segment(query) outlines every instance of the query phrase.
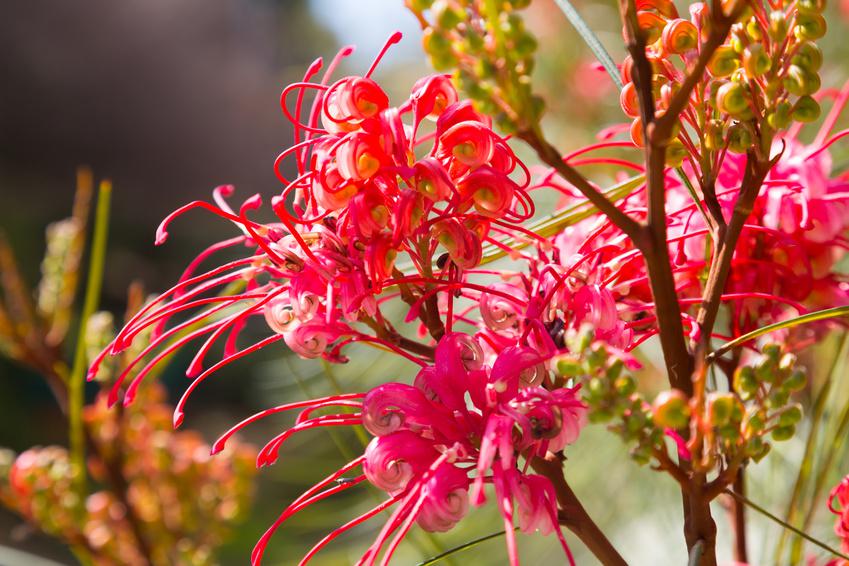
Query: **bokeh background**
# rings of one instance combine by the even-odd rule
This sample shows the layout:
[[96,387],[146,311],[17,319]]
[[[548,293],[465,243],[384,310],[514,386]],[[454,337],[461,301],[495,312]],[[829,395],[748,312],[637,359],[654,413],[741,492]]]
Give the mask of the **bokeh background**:
[[[382,62],[376,77],[393,96],[404,96],[417,77],[428,72],[415,19],[395,0],[81,0],[77,2],[0,0],[0,225],[10,241],[30,282],[37,281],[46,224],[66,216],[72,202],[75,168],[87,163],[98,177],[110,177],[116,185],[102,306],[118,313],[124,308],[128,284],[140,279],[149,291],[167,289],[194,252],[231,234],[229,225],[196,212],[175,223],[167,246],[153,247],[153,233],[160,219],[189,200],[208,197],[215,185],[234,184],[243,197],[258,192],[268,198],[280,189],[271,167],[276,155],[290,143],[291,130],[279,111],[279,91],[299,78],[315,56],[331,57],[342,45],[357,44],[358,52],[346,62],[344,71],[362,72],[390,33],[400,28],[406,37]],[[678,495],[672,481],[628,461],[619,439],[592,425],[568,452],[567,477],[626,558],[633,564],[681,564],[685,562]],[[187,423],[210,439],[241,418],[271,404],[332,392],[334,378],[345,390],[362,390],[375,382],[410,375],[410,368],[394,360],[351,352],[352,363],[332,368],[298,359],[279,347],[227,368],[203,387],[189,405]],[[546,126],[563,152],[591,141],[599,129],[622,119],[611,81],[593,66],[588,52],[552,0],[536,0],[527,16],[542,46],[534,81],[548,100]],[[252,545],[282,508],[313,482],[347,461],[359,442],[354,435],[317,432],[297,436],[282,453],[280,464],[259,474],[256,507],[218,554],[220,564],[246,564]],[[37,445],[66,443],[65,421],[39,377],[6,361],[0,361],[0,445],[18,451]],[[267,554],[268,564],[292,564],[325,533],[373,505],[379,494],[363,488],[300,515],[274,537]],[[0,510],[0,565],[38,564],[36,556],[65,565],[75,561],[60,543],[32,531],[15,515]],[[396,564],[412,564],[462,542],[501,528],[494,508],[479,509],[455,531],[434,538],[417,532],[402,546]],[[796,467],[802,442],[790,441],[779,454],[754,469],[750,490],[754,499],[779,506]],[[822,45],[831,64],[824,73],[824,86],[838,86],[847,75],[845,34],[849,30],[839,6],[831,6],[828,18],[830,30]],[[620,60],[618,18],[613,1],[575,3],[615,57]],[[314,563],[330,565],[351,563],[370,541],[381,521],[374,522],[331,545]],[[556,541],[522,534],[519,547],[528,564],[553,564],[563,562]],[[766,564],[777,530],[754,517],[750,537],[753,555]],[[452,563],[500,564],[504,561],[501,541],[491,541]],[[176,358],[162,378],[174,396],[185,386],[186,355]],[[247,439],[260,445],[287,423],[284,417],[250,429]],[[569,537],[581,565],[594,563],[574,537]],[[826,343],[819,350],[820,359],[834,358],[834,344]],[[722,540],[728,541],[722,508],[716,509]],[[815,528],[824,539],[831,535],[826,516]],[[649,346],[647,379],[651,379],[651,350]]]

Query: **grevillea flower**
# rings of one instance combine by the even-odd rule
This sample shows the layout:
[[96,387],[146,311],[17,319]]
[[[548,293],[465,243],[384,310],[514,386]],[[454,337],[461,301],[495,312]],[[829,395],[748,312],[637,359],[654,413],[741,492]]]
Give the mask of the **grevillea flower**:
[[838,516],[835,525],[835,532],[841,541],[841,547],[843,551],[849,553],[849,477],[845,477],[838,485],[833,488],[828,500],[828,507],[831,512]]
[[[366,393],[335,396],[281,406],[258,413],[227,431],[216,443],[214,450],[220,450],[235,432],[265,416],[287,410],[303,409],[294,426],[272,440],[258,455],[260,465],[273,464],[284,441],[298,431],[327,426],[344,426],[362,423],[373,438],[362,455],[308,491],[286,509],[257,545],[252,560],[257,565],[272,534],[282,523],[307,506],[366,480],[389,496],[384,503],[332,532],[318,543],[300,562],[305,565],[322,547],[338,535],[392,505],[396,509],[358,564],[386,564],[414,522],[427,531],[448,531],[464,518],[470,505],[484,505],[490,485],[507,528],[509,563],[518,565],[514,521],[525,532],[556,533],[571,563],[571,554],[559,527],[555,491],[549,479],[526,471],[531,459],[560,451],[576,439],[585,419],[586,409],[574,388],[547,389],[541,386],[548,376],[547,359],[528,347],[509,347],[496,356],[491,365],[484,363],[484,353],[474,337],[453,332],[444,336],[437,347],[434,364],[421,369],[412,385],[388,382]],[[312,416],[313,411],[327,407],[355,407],[359,412]],[[361,466],[363,474],[340,484],[335,480]]]
[[[94,363],[89,374],[93,378],[103,357],[123,351],[143,332],[152,329],[151,343],[115,385],[111,399],[114,403],[123,391],[127,403],[146,374],[170,353],[194,340],[205,339],[187,372],[194,380],[187,395],[224,364],[281,340],[302,357],[344,361],[339,348],[354,341],[375,342],[423,364],[422,360],[402,350],[383,333],[366,334],[353,323],[384,324],[377,296],[400,278],[410,294],[423,302],[433,295],[467,287],[461,273],[479,264],[485,242],[493,241],[492,226],[497,223],[498,234],[513,233],[535,210],[525,191],[530,177],[507,143],[467,101],[460,101],[448,77],[437,75],[417,81],[409,98],[396,107],[370,75],[387,48],[401,38],[396,33],[364,76],[347,76],[329,85],[332,73],[352,49],[341,50],[320,79],[313,82],[323,66],[320,59],[309,68],[303,81],[285,88],[281,97],[283,112],[295,127],[294,145],[280,154],[274,169],[286,188],[270,202],[276,221],[264,224],[247,217],[263,205],[258,194],[246,199],[236,212],[226,200],[234,194],[233,186],[218,187],[213,194],[214,203],[192,202],[166,218],[157,232],[157,244],[165,242],[171,221],[189,211],[200,207],[232,222],[242,234],[209,247],[192,262],[178,283],[138,313]],[[264,317],[273,334],[244,348],[238,345],[240,333],[251,317]],[[250,250],[244,257],[203,272],[199,269],[216,253],[241,246]],[[207,354],[219,340],[225,343],[224,359],[205,368]],[[284,160],[294,160],[298,176],[290,181],[279,171]],[[412,265],[413,273],[401,274],[396,267],[402,259]],[[143,360],[147,360],[128,385],[123,381]],[[311,109],[303,108],[310,97]]]

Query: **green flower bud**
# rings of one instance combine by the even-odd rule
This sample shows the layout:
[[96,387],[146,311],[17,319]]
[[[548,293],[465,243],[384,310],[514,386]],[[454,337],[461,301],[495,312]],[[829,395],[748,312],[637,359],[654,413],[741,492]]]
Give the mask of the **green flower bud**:
[[740,154],[744,153],[752,146],[753,138],[749,128],[743,123],[737,122],[730,127],[728,131],[728,147],[730,151]]
[[815,72],[820,69],[823,61],[823,56],[821,51],[815,43],[807,41],[799,45],[796,54],[791,58],[791,63],[800,67],[809,72]]
[[733,442],[737,440],[740,436],[740,431],[738,427],[731,425],[727,425],[729,426],[724,426],[718,429],[718,436],[724,440]]
[[652,418],[656,425],[663,428],[682,429],[689,425],[690,412],[689,401],[686,395],[681,391],[677,389],[671,389],[660,393],[656,398],[652,406]]
[[585,372],[583,366],[580,361],[568,355],[564,355],[559,357],[558,357],[555,363],[556,372],[563,377],[576,377],[584,374]]
[[769,70],[771,66],[771,60],[764,50],[762,44],[751,44],[743,52],[743,66],[749,77],[753,78],[761,76]]
[[636,381],[631,375],[623,375],[615,380],[614,386],[618,396],[627,397],[636,392]]
[[599,408],[599,409],[591,409],[588,415],[589,422],[596,424],[604,423],[608,422],[613,418],[613,414],[608,410]]
[[594,397],[601,397],[605,394],[607,389],[603,380],[597,377],[594,377],[588,381],[587,385],[587,389],[588,393]]
[[779,370],[786,373],[792,371],[796,364],[797,360],[797,356],[792,353],[788,352],[783,354],[779,360],[778,367]]
[[752,17],[747,21],[745,29],[746,33],[751,40],[758,42],[762,40],[763,36],[762,29],[759,22],[756,17]]
[[791,94],[798,96],[810,95],[815,93],[819,90],[821,83],[819,76],[816,72],[809,72],[802,68],[796,65],[791,65],[788,70],[784,80],[784,88]]
[[795,392],[801,390],[805,387],[807,380],[805,372],[800,369],[795,369],[790,375],[782,384],[784,388],[792,392]]
[[407,4],[412,12],[421,12],[430,8],[433,3],[433,0],[407,0]]
[[675,168],[680,167],[687,155],[687,151],[682,142],[678,138],[672,140],[667,147],[666,156],[666,164],[668,167]]
[[788,407],[779,415],[778,425],[781,427],[794,426],[801,421],[803,414],[801,406],[797,404]]
[[719,151],[724,145],[724,121],[713,119],[706,124],[704,141],[706,149],[713,151]]
[[466,13],[458,7],[453,6],[445,0],[436,0],[431,7],[431,12],[438,27],[444,30],[451,30],[466,19]]
[[775,109],[767,114],[767,122],[774,130],[782,130],[788,127],[791,122],[791,115],[793,108],[789,102],[783,101],[776,105]]
[[749,109],[750,98],[748,89],[739,83],[732,81],[724,84],[717,90],[717,107],[719,111],[735,117],[742,117]]
[[759,462],[761,460],[767,455],[771,448],[772,447],[760,437],[756,437],[749,440],[746,452],[755,462]]
[[797,428],[793,425],[789,426],[780,426],[772,430],[771,437],[776,441],[784,441],[788,440],[794,436]]
[[789,393],[782,389],[773,389],[767,398],[765,404],[769,409],[779,409],[787,405],[789,398]]
[[457,60],[452,50],[451,43],[445,35],[431,28],[427,28],[423,34],[423,46],[426,53],[430,56],[433,67],[438,71],[447,71],[457,66]]
[[732,421],[732,416],[736,411],[738,402],[735,396],[730,393],[724,393],[714,392],[709,394],[707,398],[709,419],[711,424],[715,427],[723,427]]
[[772,11],[769,16],[769,27],[768,32],[771,39],[776,42],[781,41],[787,36],[787,23],[785,13],[782,11]]
[[817,13],[796,13],[796,21],[793,29],[795,37],[801,41],[812,41],[820,38],[824,36],[827,30],[827,26],[826,21],[822,15]]
[[793,119],[803,123],[812,122],[818,119],[821,112],[821,108],[818,102],[810,96],[802,96],[796,103],[793,108],[792,115]]
[[751,437],[756,436],[765,429],[766,423],[766,419],[763,411],[757,411],[749,414],[744,426],[745,431],[747,436]]
[[773,363],[777,363],[783,351],[781,345],[777,343],[773,342],[769,342],[763,345],[761,350],[763,354],[769,358]]
[[808,14],[819,14],[823,12],[825,8],[825,0],[797,0],[796,5],[798,12]]
[[708,70],[712,76],[718,78],[727,76],[734,72],[739,67],[739,57],[730,45],[722,45],[715,52],[707,66]]
[[758,389],[758,383],[752,366],[740,366],[734,371],[733,388],[743,400],[748,400],[752,398]]

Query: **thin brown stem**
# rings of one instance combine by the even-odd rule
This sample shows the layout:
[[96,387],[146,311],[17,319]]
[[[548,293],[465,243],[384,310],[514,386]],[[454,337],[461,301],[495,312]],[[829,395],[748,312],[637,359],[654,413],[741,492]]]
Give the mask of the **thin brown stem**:
[[618,208],[582,175],[572,167],[563,161],[562,154],[551,144],[546,140],[538,130],[528,130],[519,132],[517,136],[522,139],[534,149],[541,161],[554,169],[562,177],[576,188],[617,227],[632,239],[636,241],[642,238],[643,234],[639,223]]
[[559,510],[558,516],[561,524],[566,527],[578,537],[604,566],[628,566],[625,561],[587,512],[565,480],[561,461],[556,455],[549,453],[545,458],[535,457],[531,460],[531,465],[536,472],[550,479],[555,489]]

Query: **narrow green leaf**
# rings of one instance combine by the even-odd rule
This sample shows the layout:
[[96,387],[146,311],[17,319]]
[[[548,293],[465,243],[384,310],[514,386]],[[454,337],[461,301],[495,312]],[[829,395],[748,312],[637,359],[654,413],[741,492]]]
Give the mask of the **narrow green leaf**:
[[724,353],[748,341],[769,333],[776,331],[794,327],[803,324],[843,316],[849,316],[849,306],[841,306],[805,314],[791,319],[768,325],[745,334],[725,343],[708,356],[710,362]]
[[744,496],[730,489],[726,489],[724,492],[773,521],[819,547],[834,555],[849,561],[849,555],[844,554],[838,550],[815,538],[801,530],[785,522],[759,505],[750,500]]
[[85,476],[85,441],[82,416],[82,410],[84,403],[84,390],[86,375],[86,346],[85,333],[89,319],[96,310],[99,302],[103,277],[106,251],[112,186],[109,181],[102,181],[99,187],[98,198],[83,308],[81,314],[73,364],[68,383],[69,392],[68,407],[70,446],[70,458],[74,473],[75,485],[81,506],[85,500],[86,481]]
[[[837,378],[836,374],[845,349],[849,342],[849,333],[844,332],[839,344],[832,364],[826,376],[826,380],[817,393],[811,412],[811,428],[809,432],[799,470],[785,514],[785,521],[790,524],[797,524],[797,520],[802,512],[800,507],[803,493],[807,488],[815,464],[820,430],[823,422],[828,397]],[[783,531],[776,546],[775,557],[776,563],[781,562],[784,548],[788,535],[787,531]]]
[[599,61],[605,69],[618,89],[622,91],[623,85],[619,71],[610,55],[596,35],[580,15],[573,5],[567,0],[555,0],[555,2]]
[[493,533],[478,538],[448,550],[440,554],[418,564],[418,566],[430,566],[439,562],[453,555],[472,548],[482,543],[505,535],[507,531],[503,530],[498,532]]

